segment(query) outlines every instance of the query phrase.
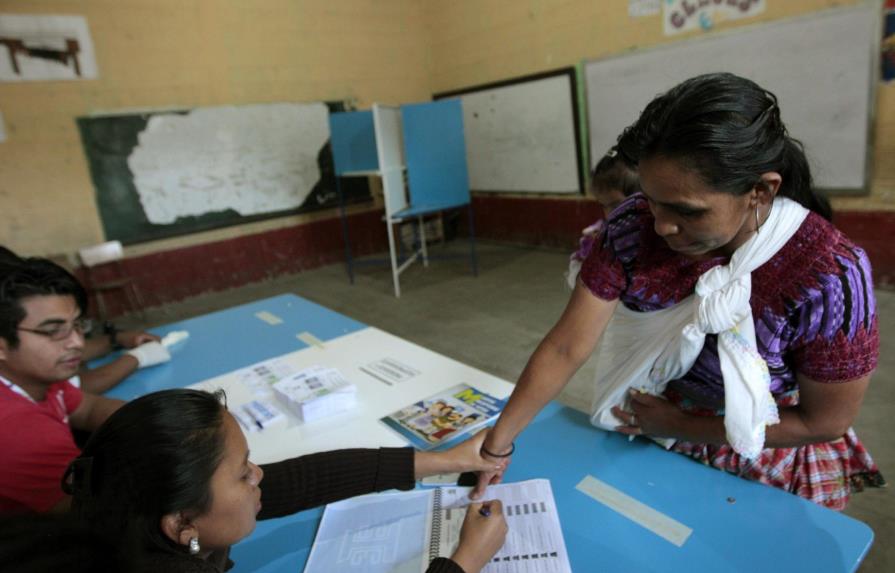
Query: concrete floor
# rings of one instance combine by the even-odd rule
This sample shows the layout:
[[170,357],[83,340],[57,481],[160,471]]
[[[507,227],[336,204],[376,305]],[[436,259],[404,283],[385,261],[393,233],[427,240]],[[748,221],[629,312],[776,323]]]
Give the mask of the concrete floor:
[[[349,285],[343,265],[334,265],[224,292],[205,295],[147,312],[150,325],[171,322],[289,291],[509,381],[515,381],[536,345],[558,318],[569,296],[563,277],[567,262],[567,252],[479,243],[479,278],[471,276],[467,259],[434,260],[427,270],[416,264],[402,275],[402,299],[393,297],[390,270],[387,265],[359,267],[355,285]],[[854,427],[887,478],[895,481],[895,445],[886,439],[895,407],[895,322],[895,291],[877,291],[881,331],[881,361]],[[855,496],[845,513],[870,525],[875,533],[875,542],[861,568],[862,573],[895,572],[895,496],[891,487],[867,491]],[[582,368],[559,398],[564,404],[585,410],[589,407],[594,367],[593,360]],[[434,254],[452,252],[465,255],[464,244],[434,249]]]

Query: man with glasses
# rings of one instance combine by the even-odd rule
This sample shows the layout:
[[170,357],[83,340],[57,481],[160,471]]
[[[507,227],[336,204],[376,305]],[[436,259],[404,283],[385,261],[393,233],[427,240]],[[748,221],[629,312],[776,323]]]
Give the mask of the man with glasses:
[[[101,328],[93,322],[85,319],[82,324],[83,332],[88,335],[85,342],[79,375],[71,379],[72,384],[90,393],[102,394],[122,381],[138,369],[162,363],[170,360],[170,355],[166,348],[160,344],[160,337],[144,331],[133,330],[123,331],[110,322],[105,322]],[[25,261],[6,247],[0,246],[0,274],[4,267],[19,265]],[[127,350],[113,360],[95,368],[87,369],[87,362],[107,355],[118,350]]]
[[70,429],[93,431],[123,402],[82,391],[71,383],[81,364],[85,346],[84,333],[86,322],[82,315],[86,307],[86,293],[75,277],[59,266],[45,259],[21,259],[17,264],[0,264],[0,469],[0,513],[67,509],[69,501],[60,488],[61,477],[69,462],[79,454]]

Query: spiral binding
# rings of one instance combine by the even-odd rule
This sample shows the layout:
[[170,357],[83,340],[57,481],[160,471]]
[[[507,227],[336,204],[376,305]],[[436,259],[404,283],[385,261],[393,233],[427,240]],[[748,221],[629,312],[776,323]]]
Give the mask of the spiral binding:
[[439,553],[441,541],[442,529],[442,492],[441,488],[436,488],[433,492],[432,517],[432,521],[430,534],[429,553],[429,563],[439,557]]

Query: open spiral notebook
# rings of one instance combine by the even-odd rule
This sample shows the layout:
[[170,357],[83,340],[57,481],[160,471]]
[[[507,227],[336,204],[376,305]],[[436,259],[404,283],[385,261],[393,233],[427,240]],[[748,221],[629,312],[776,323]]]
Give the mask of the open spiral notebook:
[[[419,573],[425,571],[432,559],[440,556],[449,557],[457,546],[471,487],[444,487],[431,489],[363,496],[328,505],[325,510],[304,573],[360,572],[367,573]],[[488,487],[484,500],[498,499],[502,501],[509,530],[503,547],[482,571],[488,573],[572,573],[549,480],[530,480]]]

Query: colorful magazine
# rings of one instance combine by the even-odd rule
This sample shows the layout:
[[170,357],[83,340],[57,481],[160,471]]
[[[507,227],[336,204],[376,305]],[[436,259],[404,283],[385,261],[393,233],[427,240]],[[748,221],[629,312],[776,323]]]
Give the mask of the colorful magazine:
[[506,403],[507,399],[499,399],[465,384],[460,384],[403,408],[381,419],[381,421],[404,437],[417,449],[427,450],[468,434],[492,421],[500,412]]

